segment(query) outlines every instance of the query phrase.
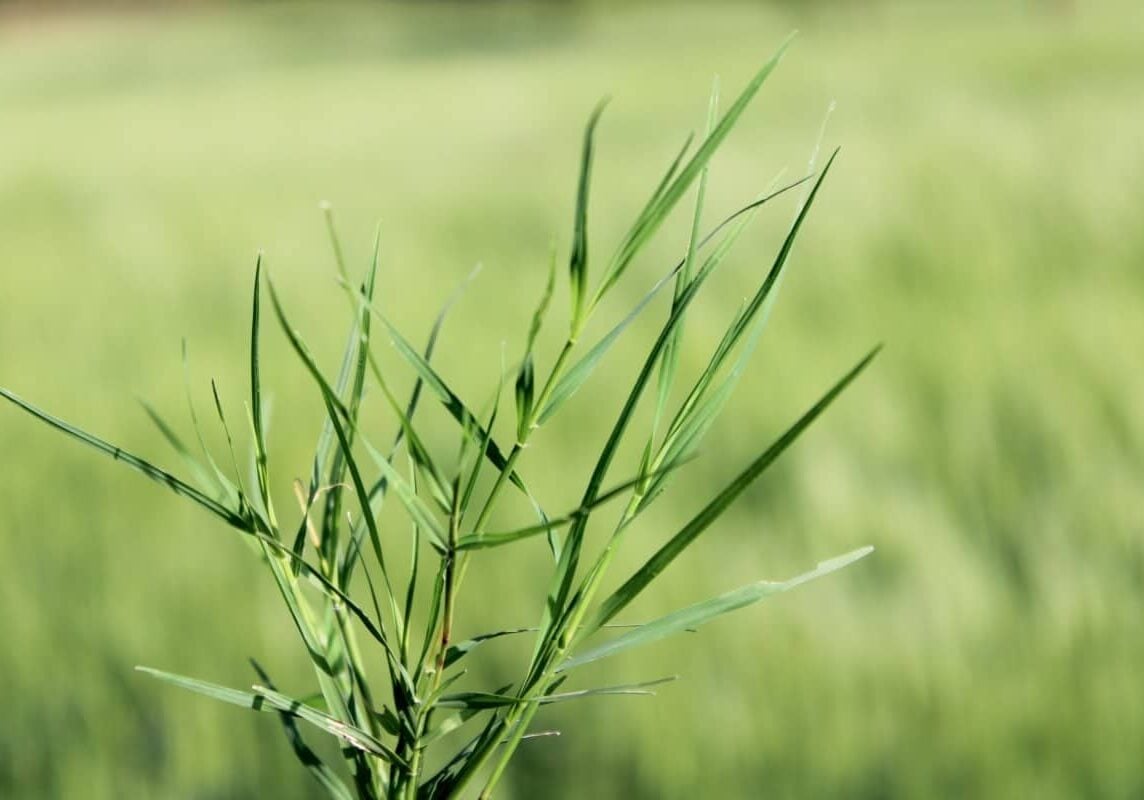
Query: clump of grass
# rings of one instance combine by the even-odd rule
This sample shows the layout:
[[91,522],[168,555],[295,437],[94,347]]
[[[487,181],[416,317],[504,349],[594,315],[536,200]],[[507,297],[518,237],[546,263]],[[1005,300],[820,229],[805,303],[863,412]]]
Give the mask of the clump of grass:
[[[762,332],[797,236],[837,153],[816,173],[764,194],[704,233],[701,228],[709,161],[781,58],[780,49],[720,117],[714,91],[706,135],[691,155],[689,139],[608,261],[592,275],[587,224],[595,132],[603,104],[591,115],[584,138],[568,271],[570,324],[564,344],[551,364],[541,367],[534,347],[556,292],[556,261],[527,329],[522,358],[512,373],[513,443],[506,447],[494,434],[509,390],[502,374],[488,412],[478,416],[431,364],[443,310],[424,349],[415,348],[373,302],[378,266],[377,247],[363,281],[351,281],[327,210],[338,270],[354,319],[336,379],[329,379],[291,324],[273,284],[256,265],[249,360],[251,381],[247,424],[254,464],[249,487],[240,476],[232,431],[215,390],[216,412],[230,448],[224,467],[209,453],[192,408],[201,455],[195,454],[154,410],[146,409],[197,480],[185,480],[46,413],[2,388],[4,397],[53,427],[161,483],[247,536],[267,566],[313,666],[318,690],[306,701],[282,694],[258,664],[256,685],[243,691],[146,667],[141,671],[212,698],[255,710],[276,712],[297,758],[334,799],[490,797],[522,740],[545,733],[531,727],[542,706],[598,695],[643,694],[670,677],[633,684],[570,690],[564,687],[579,667],[686,630],[844,567],[871,552],[864,547],[788,580],[756,582],[646,622],[612,630],[615,620],[800,436],[873,359],[872,350],[613,591],[603,594],[604,580],[627,532],[692,457],[731,393]],[[529,440],[578,391],[637,315],[671,286],[670,312],[636,374],[575,508],[552,515],[529,488],[519,464]],[[761,283],[728,325],[719,343],[676,407],[671,404],[688,310],[759,208],[798,186],[805,192],[788,232]],[[259,358],[265,287],[271,312],[322,400],[326,415],[306,484],[296,484],[300,513],[288,523],[274,506]],[[534,629],[505,628],[459,641],[453,627],[472,553],[496,550],[544,536],[552,553],[550,587]],[[696,197],[687,251],[632,311],[584,353],[578,346],[585,326],[674,208],[693,187]],[[513,681],[489,691],[455,691],[469,654],[491,639],[528,633],[535,638],[530,657]],[[416,412],[427,397],[441,403],[455,423],[458,455],[448,462],[428,446]],[[411,562],[397,564],[384,543],[400,533],[380,531],[380,506],[392,497],[412,521]],[[372,382],[400,430],[387,449],[363,435],[364,395]],[[374,355],[377,339],[389,340],[416,378],[410,397],[399,399]],[[520,493],[536,512],[534,523],[498,531],[490,523],[505,493]],[[325,764],[306,742],[300,722],[337,738],[349,773]],[[598,553],[586,548],[586,531],[599,507],[621,501],[624,509]],[[642,457],[632,477],[609,486],[605,483],[622,442],[642,435]],[[632,430],[641,401],[653,404],[649,430]],[[386,665],[383,678],[366,674],[367,652]],[[465,743],[439,755],[468,728],[473,729]]]

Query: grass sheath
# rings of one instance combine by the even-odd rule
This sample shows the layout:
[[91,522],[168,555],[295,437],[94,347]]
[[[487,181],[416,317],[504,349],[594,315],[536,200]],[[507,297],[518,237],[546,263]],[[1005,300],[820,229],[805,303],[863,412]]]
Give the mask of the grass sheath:
[[[487,388],[496,390],[490,410],[477,414],[432,362],[438,338],[452,301],[441,312],[423,349],[413,345],[375,303],[381,237],[360,282],[351,279],[329,207],[324,209],[339,280],[349,300],[350,328],[336,377],[330,379],[293,324],[258,255],[251,309],[248,422],[254,479],[243,483],[217,388],[211,387],[230,453],[216,462],[190,408],[200,457],[150,405],[146,411],[196,480],[190,483],[1,389],[0,396],[51,427],[158,482],[240,532],[260,552],[314,670],[315,686],[300,700],[280,692],[256,663],[258,684],[240,690],[151,668],[139,668],[153,677],[219,701],[278,715],[292,752],[329,796],[341,800],[423,800],[492,795],[522,740],[550,733],[530,727],[541,706],[598,696],[645,694],[668,678],[626,685],[563,689],[578,668],[631,648],[643,647],[847,566],[872,551],[863,547],[785,581],[758,581],[612,634],[613,621],[715,523],[848,387],[878,353],[873,349],[750,463],[609,595],[599,595],[627,532],[677,473],[686,469],[754,350],[780,286],[794,246],[838,152],[816,174],[764,194],[705,232],[702,225],[712,158],[781,59],[786,43],[719,116],[716,90],[712,91],[705,137],[691,154],[689,138],[607,262],[592,263],[588,229],[592,169],[605,102],[592,111],[583,139],[567,273],[569,327],[551,363],[544,365],[537,344],[559,284],[556,256],[527,328],[522,357],[510,376],[515,409],[509,446],[497,425],[505,375]],[[575,508],[550,511],[528,486],[524,454],[535,432],[552,421],[589,380],[611,348],[671,285],[668,312],[632,381]],[[753,217],[789,190],[804,183],[808,189],[783,240],[756,289],[729,322],[709,360],[673,408],[673,389],[684,371],[685,319]],[[283,470],[270,461],[262,367],[263,297],[326,411],[306,481],[295,482],[299,519],[287,522],[273,501]],[[552,550],[550,588],[535,627],[501,629],[458,641],[454,630],[467,567],[476,551],[500,552],[543,534]],[[592,316],[694,185],[687,251],[634,308],[582,354],[580,341]],[[530,657],[515,677],[490,690],[456,690],[469,658],[488,640],[529,635],[535,638]],[[381,506],[391,499],[409,516],[412,560],[403,565],[387,544],[399,533],[382,530]],[[441,435],[429,436],[419,411],[425,397],[442,404],[460,455],[452,462],[438,452]],[[489,528],[507,492],[521,493],[537,519],[506,530]],[[378,339],[387,341],[414,381],[409,397],[399,397],[377,357]],[[638,435],[644,452],[634,474],[606,489],[604,485],[623,444]],[[623,508],[597,553],[590,552],[586,530],[601,508],[613,500]],[[396,422],[397,434],[387,448],[370,441],[366,416],[381,413]],[[326,764],[305,739],[307,732],[336,738],[345,764]],[[647,430],[639,433],[637,411],[651,393],[655,409]],[[362,573],[370,603],[353,600],[351,580]],[[384,403],[365,402],[370,387],[381,389]],[[384,678],[368,675],[369,663],[385,664]],[[465,742],[462,729],[472,723],[476,730]]]

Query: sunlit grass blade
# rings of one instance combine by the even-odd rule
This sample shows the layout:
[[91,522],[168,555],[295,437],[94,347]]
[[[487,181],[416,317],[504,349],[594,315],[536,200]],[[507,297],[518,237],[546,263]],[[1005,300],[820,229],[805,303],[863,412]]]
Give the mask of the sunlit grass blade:
[[558,672],[565,672],[634,647],[646,645],[683,631],[697,628],[716,617],[757,602],[767,597],[784,592],[845,567],[870,554],[874,548],[867,546],[830,560],[819,563],[815,569],[781,582],[761,581],[693,605],[641,626],[609,642],[567,660],[558,668]]
[[870,352],[787,430],[745,469],[687,524],[601,605],[599,610],[585,629],[586,636],[611,619],[634,599],[677,557],[699,537],[817,418],[850,384],[869,364],[880,350],[880,346]]
[[253,524],[252,520],[238,511],[228,508],[201,491],[147,461],[49,414],[5,389],[0,388],[0,395],[21,409],[53,428],[164,485],[176,493],[193,501],[233,527],[243,531],[251,530]]
[[[446,300],[435,318],[422,353],[422,358],[427,364],[431,363],[439,337],[450,312],[479,273],[481,265],[477,265],[455,289]],[[353,530],[339,572],[342,585],[349,585],[362,543],[368,532],[363,519]],[[424,382],[420,375],[415,380],[403,417],[411,423],[419,406]],[[372,513],[377,513],[389,485],[387,476],[383,474],[370,488],[369,493]],[[405,436],[405,429],[402,425],[395,435],[387,459],[391,465]],[[344,288],[353,291],[347,283]],[[360,303],[360,299],[355,296],[355,302]]]
[[367,631],[386,651],[391,657],[397,657],[386,635],[379,626],[359,604],[335,585],[318,570],[287,546],[261,533],[255,533],[254,536],[271,548],[294,560],[297,565],[297,574],[308,579],[310,583],[336,603],[344,606],[360,621]]

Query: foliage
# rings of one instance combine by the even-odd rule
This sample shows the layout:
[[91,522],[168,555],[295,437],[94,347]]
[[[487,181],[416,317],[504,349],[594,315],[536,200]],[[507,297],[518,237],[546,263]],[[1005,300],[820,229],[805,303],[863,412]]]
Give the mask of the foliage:
[[[693,150],[683,147],[608,260],[596,265],[588,229],[595,137],[604,104],[593,112],[584,135],[567,276],[569,323],[564,345],[544,370],[536,347],[555,297],[555,263],[531,319],[520,361],[487,385],[493,400],[479,413],[433,364],[436,337],[451,306],[444,307],[424,349],[415,348],[377,303],[379,244],[361,281],[351,279],[329,210],[327,215],[339,276],[353,320],[336,377],[331,379],[291,323],[275,285],[256,266],[251,318],[246,436],[251,448],[251,473],[245,480],[234,448],[238,435],[213,384],[215,412],[230,452],[216,458],[191,403],[196,446],[190,445],[149,405],[145,409],[194,477],[192,482],[49,414],[4,388],[0,395],[48,425],[172,490],[246,537],[271,575],[313,668],[316,690],[297,697],[281,693],[257,662],[258,683],[240,690],[147,667],[145,673],[222,702],[276,714],[297,758],[333,798],[437,798],[492,794],[521,741],[550,733],[531,727],[541,706],[601,695],[643,694],[672,677],[569,691],[565,684],[585,665],[699,626],[715,618],[835,571],[870,553],[870,547],[854,551],[787,580],[755,582],[614,633],[614,621],[744,493],[870,363],[877,349],[863,358],[613,591],[602,593],[604,580],[630,530],[692,458],[737,383],[769,317],[795,242],[837,153],[817,173],[764,193],[704,233],[702,225],[709,162],[781,58],[786,45],[758,71],[722,116],[713,93],[707,134]],[[575,507],[555,515],[543,506],[521,471],[522,455],[535,435],[581,389],[635,318],[671,285],[668,315],[639,367]],[[678,354],[690,309],[755,214],[774,199],[801,187],[806,193],[765,277],[728,324],[708,360],[672,407],[673,389],[682,379]],[[261,340],[265,294],[272,313],[321,400],[326,415],[306,482],[295,485],[299,512],[288,517],[275,503],[275,483],[285,471],[270,455]],[[454,626],[459,605],[485,601],[461,593],[474,557],[544,536],[551,551],[549,588],[535,628],[494,630],[460,640]],[[638,305],[582,355],[578,346],[590,321],[674,209],[693,187],[697,195],[685,253]],[[527,633],[534,637],[531,655],[515,680],[499,688],[459,691],[470,654],[488,640]],[[528,501],[536,520],[502,530],[492,524],[502,500],[512,493]],[[378,340],[389,343],[415,379],[404,400],[378,357]],[[349,780],[306,743],[304,726],[327,733],[339,742]],[[615,457],[636,436],[644,444],[636,475],[606,488]],[[395,503],[406,513],[410,561],[395,560],[393,540],[401,534],[382,523],[382,510]],[[451,421],[455,456],[441,454],[440,432],[422,421],[424,403],[439,403]],[[624,508],[593,552],[588,532],[606,503],[622,499]],[[397,434],[387,449],[371,438],[369,418],[380,413],[397,420]],[[508,383],[513,387],[512,445],[502,439]],[[641,407],[652,416],[643,435],[636,429]],[[370,677],[367,664],[382,662],[385,678]]]

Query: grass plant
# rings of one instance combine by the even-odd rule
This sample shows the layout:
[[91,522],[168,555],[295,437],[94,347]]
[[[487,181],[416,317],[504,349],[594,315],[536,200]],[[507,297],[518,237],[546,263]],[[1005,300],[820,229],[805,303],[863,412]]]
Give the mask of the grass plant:
[[[577,670],[626,650],[646,646],[845,567],[871,552],[867,547],[826,561],[786,581],[757,581],[644,622],[617,624],[624,611],[746,491],[872,361],[878,349],[869,352],[632,572],[608,591],[614,557],[650,506],[691,463],[741,375],[765,327],[797,238],[838,152],[804,177],[768,190],[705,231],[704,204],[709,162],[781,59],[785,44],[721,114],[713,90],[706,134],[692,150],[689,138],[608,260],[596,261],[588,230],[593,154],[604,103],[593,112],[584,133],[567,275],[568,326],[554,359],[544,360],[538,343],[558,296],[555,255],[516,362],[488,380],[489,402],[471,404],[433,364],[437,335],[451,305],[445,305],[424,347],[412,345],[378,301],[379,245],[361,279],[351,277],[329,208],[325,212],[339,277],[352,320],[339,368],[332,378],[294,326],[260,256],[255,269],[249,349],[250,392],[246,403],[251,469],[243,470],[235,448],[241,437],[213,383],[216,416],[229,450],[222,458],[211,452],[194,405],[189,409],[196,445],[188,445],[155,409],[145,409],[183,461],[191,481],[51,415],[6,389],[0,395],[41,421],[167,487],[246,537],[270,573],[314,670],[315,685],[309,693],[285,695],[256,661],[254,686],[239,690],[146,666],[141,672],[218,701],[276,714],[296,757],[331,797],[341,800],[491,797],[522,741],[555,733],[533,727],[542,706],[598,696],[645,694],[674,676],[653,676],[641,682],[574,688]],[[571,396],[588,389],[595,369],[630,326],[662,297],[668,314],[632,380],[592,469],[583,481],[578,505],[555,513],[529,488],[526,451],[538,430],[552,423]],[[796,215],[751,297],[731,316],[708,361],[694,376],[684,376],[678,355],[690,308],[754,216],[787,193],[801,193]],[[275,486],[289,470],[270,458],[266,393],[261,366],[264,316],[274,319],[320,399],[326,414],[305,482],[296,482],[297,510],[276,507]],[[462,604],[489,601],[464,594],[466,574],[484,558],[540,538],[550,551],[548,589],[534,627],[500,629],[461,639],[454,624]],[[690,193],[695,198],[685,252],[629,313],[589,347],[582,344],[590,321],[670,215]],[[532,636],[531,655],[503,685],[462,690],[468,660],[484,643],[509,636]],[[328,763],[305,738],[315,730],[335,738],[346,769]],[[397,434],[386,447],[371,434],[376,414],[395,420]],[[532,518],[500,528],[511,495],[531,509]],[[632,473],[616,479],[614,466],[625,447],[641,454]],[[447,433],[425,420],[425,403],[439,403],[451,424]],[[397,503],[409,525],[391,526],[381,509]],[[613,502],[623,510],[609,518],[599,512]],[[383,356],[394,353],[399,366],[383,365]],[[408,397],[396,387],[411,379]]]

